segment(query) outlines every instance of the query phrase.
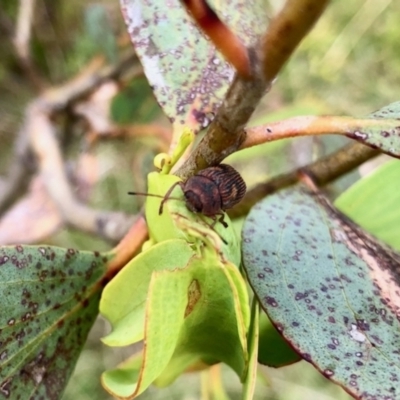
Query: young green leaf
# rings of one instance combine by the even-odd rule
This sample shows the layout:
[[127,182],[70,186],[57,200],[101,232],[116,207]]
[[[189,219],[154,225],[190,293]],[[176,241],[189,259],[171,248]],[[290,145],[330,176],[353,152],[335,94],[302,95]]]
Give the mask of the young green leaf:
[[246,372],[244,381],[243,396],[242,395],[243,400],[253,400],[256,385],[257,377],[257,369],[258,365],[257,361],[259,336],[259,318],[260,312],[259,305],[257,300],[254,296],[252,301],[251,318],[251,323],[249,329],[249,336],[248,346],[249,358],[248,369]]
[[113,331],[101,340],[109,346],[123,346],[134,343],[143,339],[144,335],[145,309],[151,277],[153,272],[163,270],[184,268],[195,253],[185,241],[177,239],[172,239],[164,241],[153,246],[147,251],[142,253],[136,257],[121,270],[118,274],[106,287],[103,292],[100,304],[100,313],[109,320],[112,325]]
[[240,377],[245,373],[247,360],[247,350],[246,337],[241,335],[247,332],[247,326],[239,326],[245,322],[245,316],[238,317],[238,312],[241,308],[238,304],[239,296],[231,295],[237,291],[226,274],[227,269],[238,270],[232,264],[218,265],[214,263],[205,263],[202,258],[194,257],[188,267],[171,271],[157,271],[152,274],[146,305],[145,337],[142,364],[139,375],[137,375],[137,359],[133,358],[116,369],[103,373],[103,385],[115,396],[122,398],[133,398],[140,394],[157,378],[164,384],[170,383],[189,366],[199,361],[210,364],[222,361],[231,366]]
[[400,324],[398,314],[399,305],[400,255],[381,244],[336,210],[321,195],[313,195],[300,188],[292,188],[266,198],[255,206],[246,220],[243,232],[243,258],[249,280],[262,305],[280,332],[301,355],[306,360],[312,363],[328,378],[341,385],[356,398],[366,399],[400,398],[400,389],[396,382],[400,379]]
[[1,303],[0,326],[0,393],[4,399],[30,398],[35,399],[55,399],[60,397],[72,371],[91,327],[96,317],[107,257],[99,253],[83,252],[72,249],[64,249],[46,246],[19,246],[0,247],[0,297]]

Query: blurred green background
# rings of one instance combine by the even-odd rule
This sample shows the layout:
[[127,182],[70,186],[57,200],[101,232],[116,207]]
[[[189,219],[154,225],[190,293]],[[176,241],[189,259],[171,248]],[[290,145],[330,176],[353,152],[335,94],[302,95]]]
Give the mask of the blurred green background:
[[[270,93],[265,98],[256,113],[258,119],[268,114],[269,118],[275,119],[304,114],[341,114],[363,116],[398,99],[398,79],[400,75],[399,24],[400,2],[392,0],[354,0],[350,2],[335,0],[286,66]],[[62,83],[74,77],[96,56],[103,55],[109,63],[114,63],[131,48],[117,0],[88,1],[68,0],[36,0],[34,10],[32,36],[30,42],[30,62],[37,77],[33,79],[16,53],[13,41],[20,2],[15,0],[2,0],[0,8],[0,176],[5,174],[13,155],[12,147],[26,106],[39,93],[38,86],[49,87]],[[82,124],[74,117],[72,122],[61,120],[60,124],[72,138],[64,157],[72,164],[83,151],[109,166],[99,183],[91,192],[88,200],[95,207],[135,212],[140,206],[142,200],[129,198],[125,192],[138,188],[144,191],[146,174],[151,168],[152,157],[160,150],[155,138],[126,137],[113,142],[100,142],[87,149]],[[349,399],[343,390],[324,379],[307,363],[303,362],[277,370],[261,368],[256,398],[272,400]],[[124,359],[125,351],[112,351],[101,344],[100,339],[108,330],[105,321],[99,320],[94,326],[63,400],[110,399],[100,385],[100,373]],[[168,126],[143,76],[139,76],[121,86],[111,105],[112,119],[119,124],[143,124],[156,122],[164,126]],[[308,138],[286,149],[285,157],[270,157],[267,167],[262,169],[268,176],[290,169],[294,165],[310,161],[316,154],[302,156],[301,147],[317,149],[328,146],[330,150],[344,142],[336,138],[326,142]],[[201,374],[189,374],[181,377],[173,386],[162,390],[153,389],[140,397],[144,399],[200,399]],[[111,244],[72,229],[64,229],[47,238],[47,242],[63,246],[103,249],[110,248]],[[229,371],[224,368],[224,380],[229,399],[240,399],[239,380]],[[248,166],[249,157],[244,153],[233,159],[242,167],[245,177],[254,175],[254,167],[250,170]],[[272,14],[283,2],[279,0],[265,1]],[[284,145],[276,143],[266,151],[271,154]],[[258,170],[256,175],[264,178]]]

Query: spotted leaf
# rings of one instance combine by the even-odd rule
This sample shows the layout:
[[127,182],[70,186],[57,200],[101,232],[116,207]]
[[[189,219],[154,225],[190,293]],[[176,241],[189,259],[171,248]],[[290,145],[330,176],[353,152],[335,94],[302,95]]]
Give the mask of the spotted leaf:
[[[206,39],[196,26],[183,7],[179,0],[164,1],[156,0],[145,2],[138,0],[121,0],[121,5],[126,25],[137,54],[143,64],[145,73],[154,91],[155,96],[166,114],[178,126],[185,125],[196,131],[207,126],[221,103],[229,84],[233,77],[233,70],[217,51],[210,41]],[[229,23],[230,28],[234,30],[246,45],[253,45],[264,27],[267,20],[265,2],[261,0],[244,1],[239,0],[209,2],[217,13],[224,16]]]
[[369,115],[367,120],[363,123],[361,123],[359,129],[356,129],[347,133],[347,136],[360,142],[375,148],[379,149],[385,153],[398,158],[400,157],[400,102],[395,102]]
[[101,279],[104,274],[106,258],[98,253],[80,252],[76,250],[51,247],[21,246],[0,247],[0,299],[1,303],[0,322],[0,398],[11,399],[59,399],[62,393],[96,316],[101,289]]
[[400,319],[399,315],[400,297],[400,255],[380,243],[336,210],[320,195],[313,195],[300,188],[292,188],[266,198],[254,207],[246,220],[243,231],[243,254],[245,267],[251,284],[263,307],[277,328],[302,357],[316,366],[325,376],[341,385],[357,399],[400,399]]

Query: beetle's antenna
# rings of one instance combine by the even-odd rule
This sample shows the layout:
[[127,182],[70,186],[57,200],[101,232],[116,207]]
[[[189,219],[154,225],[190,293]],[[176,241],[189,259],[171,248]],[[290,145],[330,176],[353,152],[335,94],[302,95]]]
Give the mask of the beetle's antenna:
[[[169,199],[175,199],[172,197],[170,197],[170,195],[175,187],[181,183],[182,182],[178,181],[171,186],[163,198],[163,199],[161,202],[159,210],[159,215],[161,215],[163,211],[163,207],[165,202]],[[182,201],[182,199],[177,199],[180,200]]]
[[133,195],[146,196],[153,197],[164,198],[164,196],[153,194],[146,193],[142,192],[128,192],[129,195]]
[[179,182],[177,182],[172,186],[164,196],[155,194],[140,192],[128,192],[129,195],[147,196],[151,197],[155,197],[163,199],[161,202],[159,209],[159,215],[161,215],[163,211],[163,207],[165,202],[170,199],[181,201],[185,201],[183,199],[174,197],[170,197],[172,190]]

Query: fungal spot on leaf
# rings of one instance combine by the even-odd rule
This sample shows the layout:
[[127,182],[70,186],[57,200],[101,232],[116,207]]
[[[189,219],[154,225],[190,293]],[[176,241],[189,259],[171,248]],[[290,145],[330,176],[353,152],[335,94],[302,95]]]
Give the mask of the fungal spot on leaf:
[[11,379],[7,379],[1,383],[0,386],[0,392],[5,398],[9,398],[11,393],[10,388]]
[[0,266],[3,265],[8,262],[9,258],[8,256],[3,256],[1,257],[0,258]]
[[24,322],[30,319],[31,318],[31,314],[32,313],[28,312],[26,314],[22,316],[22,319],[21,317],[22,322]]
[[323,372],[323,374],[327,377],[332,377],[334,375],[334,371],[333,371],[330,369],[325,369]]
[[21,371],[21,375],[25,377],[25,378],[32,379],[35,385],[37,385],[41,383],[44,377],[44,375],[46,371],[46,364],[47,362],[44,357],[43,353],[39,353],[39,355],[32,361],[26,364],[22,370]]
[[278,305],[278,304],[274,298],[269,296],[266,296],[264,299],[265,302],[269,305],[273,307],[277,307]]
[[195,278],[191,283],[188,288],[188,302],[185,311],[185,315],[184,313],[185,318],[191,314],[195,306],[201,297],[201,291],[199,282]]
[[356,324],[351,324],[351,328],[349,332],[349,335],[356,341],[361,343],[365,342],[366,338],[365,334],[361,332],[358,328]]

